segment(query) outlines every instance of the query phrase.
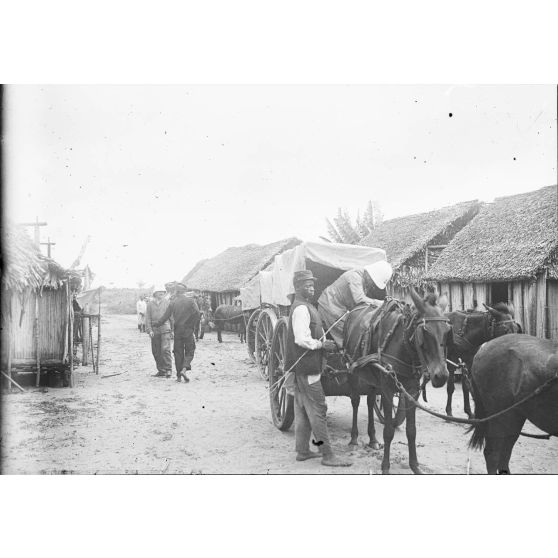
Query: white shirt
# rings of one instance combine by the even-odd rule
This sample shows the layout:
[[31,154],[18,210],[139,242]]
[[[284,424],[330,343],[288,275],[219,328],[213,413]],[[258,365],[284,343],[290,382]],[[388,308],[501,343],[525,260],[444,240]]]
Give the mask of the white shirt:
[[[299,305],[294,309],[292,316],[292,324],[295,343],[301,347],[308,350],[316,350],[321,349],[323,345],[322,342],[316,339],[312,338],[310,327],[310,314],[307,307],[303,305]],[[307,378],[310,385],[316,382],[320,379],[320,374],[310,375]]]
[[141,314],[145,314],[147,306],[145,301],[143,300],[138,300],[137,305],[136,303],[137,313]]

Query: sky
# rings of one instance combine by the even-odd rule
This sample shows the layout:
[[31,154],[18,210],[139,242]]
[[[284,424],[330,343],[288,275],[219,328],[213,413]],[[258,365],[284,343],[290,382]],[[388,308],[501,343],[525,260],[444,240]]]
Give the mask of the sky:
[[200,259],[212,257],[231,246],[267,243],[293,236],[309,241],[327,235],[325,217],[333,217],[341,206],[353,216],[364,210],[368,200],[378,200],[387,219],[474,199],[486,201],[555,184],[557,171],[556,86],[238,86],[7,86],[4,97],[5,123],[5,217],[17,223],[38,219],[49,224],[41,229],[41,240],[57,242],[51,255],[63,265],[70,266],[87,237],[91,237],[82,261],[96,273],[94,286],[133,287],[181,279]]

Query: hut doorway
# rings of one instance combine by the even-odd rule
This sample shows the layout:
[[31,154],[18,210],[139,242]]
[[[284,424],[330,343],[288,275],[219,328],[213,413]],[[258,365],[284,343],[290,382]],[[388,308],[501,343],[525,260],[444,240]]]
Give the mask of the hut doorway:
[[503,283],[492,283],[490,287],[490,303],[495,304],[499,302],[504,302],[504,303],[508,302],[508,283],[501,282]]

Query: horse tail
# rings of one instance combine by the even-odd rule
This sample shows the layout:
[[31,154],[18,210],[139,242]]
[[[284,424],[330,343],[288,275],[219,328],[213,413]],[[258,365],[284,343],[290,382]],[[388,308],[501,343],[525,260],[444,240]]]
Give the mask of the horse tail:
[[[469,442],[469,448],[481,450],[484,446],[487,434],[488,422],[484,422],[470,427],[467,431],[467,433],[473,432],[473,433]],[[485,418],[487,414],[478,391],[478,389],[473,379],[471,377],[471,388],[475,405],[474,419],[480,419]]]

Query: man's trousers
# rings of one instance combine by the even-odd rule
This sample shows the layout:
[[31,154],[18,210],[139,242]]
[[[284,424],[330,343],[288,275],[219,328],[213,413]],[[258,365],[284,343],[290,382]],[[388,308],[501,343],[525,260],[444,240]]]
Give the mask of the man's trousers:
[[152,353],[155,360],[158,372],[166,374],[172,372],[171,338],[171,332],[159,334],[154,334],[151,340]]
[[307,376],[296,375],[296,381],[294,402],[295,420],[295,429],[296,451],[300,454],[304,454],[310,451],[309,445],[312,431],[314,435],[314,440],[324,456],[328,456],[332,454],[326,420],[327,406],[324,392],[320,380],[310,385]]
[[175,330],[174,337],[174,355],[177,374],[182,371],[183,367],[189,369],[195,353],[195,342],[193,329],[189,329],[178,333]]

